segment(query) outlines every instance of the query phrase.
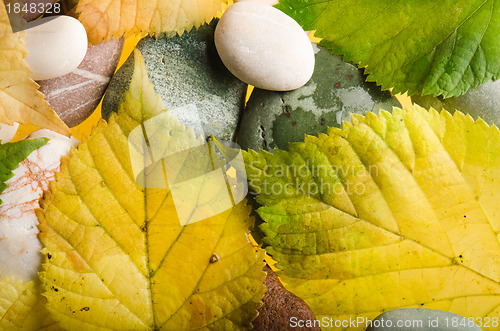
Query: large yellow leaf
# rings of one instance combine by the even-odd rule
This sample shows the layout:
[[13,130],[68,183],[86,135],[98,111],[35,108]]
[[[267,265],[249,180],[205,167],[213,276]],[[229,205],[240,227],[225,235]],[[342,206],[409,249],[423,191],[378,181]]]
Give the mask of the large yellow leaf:
[[0,4],[0,123],[11,124],[18,122],[22,124],[31,124],[49,129],[67,135],[71,134],[69,129],[49,106],[42,93],[38,91],[38,86],[30,77],[31,72],[24,59],[27,54],[24,47],[24,43],[21,38],[24,32],[13,33],[3,0]]
[[90,42],[94,44],[110,38],[117,38],[123,35],[131,35],[139,33],[157,34],[162,33],[182,33],[209,21],[223,10],[223,5],[232,0],[103,0],[80,0],[76,8],[80,20],[86,28]]
[[[500,133],[498,129],[459,113],[428,111],[418,107],[404,110],[394,108],[391,114],[384,112],[353,117],[353,124],[345,123],[343,129],[331,129],[318,137],[306,136],[304,143],[290,144],[290,152],[276,150],[274,154],[252,151],[245,155],[250,186],[260,194],[258,200],[263,206],[258,211],[265,222],[261,226],[269,252],[278,262],[281,276],[288,285],[288,289],[305,300],[318,317],[327,317],[339,321],[372,319],[384,311],[401,307],[419,307],[440,309],[483,320],[483,330],[499,329],[500,305],[500,213],[498,207],[500,200]],[[361,323],[357,329],[365,329],[365,323]]]
[[8,278],[0,279],[0,330],[18,330],[29,331],[43,330],[50,331],[61,330],[58,326],[47,314],[37,287],[33,281],[28,282],[24,282],[20,280],[16,281],[12,277]]
[[[249,206],[241,203],[226,211],[201,221],[183,226],[179,223],[170,190],[160,188],[145,188],[136,184],[129,155],[128,134],[142,123],[162,113],[160,97],[154,94],[153,86],[148,80],[144,62],[140,52],[136,50],[134,75],[117,114],[113,114],[108,123],[101,121],[87,140],[62,161],[61,170],[46,196],[41,202],[42,210],[39,214],[40,239],[44,245],[43,253],[45,258],[40,276],[48,303],[47,308],[55,319],[65,328],[72,330],[112,329],[121,330],[244,329],[249,328],[264,293],[263,250],[252,245],[247,234],[252,223]],[[188,130],[173,118],[158,134],[164,134],[163,141],[169,149],[182,150],[199,142],[192,129]],[[200,196],[198,203],[212,204],[216,192],[207,192],[205,196]]]

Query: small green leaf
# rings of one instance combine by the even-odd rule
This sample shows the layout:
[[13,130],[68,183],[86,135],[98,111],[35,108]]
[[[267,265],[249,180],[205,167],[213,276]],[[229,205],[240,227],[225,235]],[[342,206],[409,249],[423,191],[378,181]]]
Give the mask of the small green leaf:
[[[19,163],[25,159],[34,151],[47,143],[49,139],[43,138],[37,138],[39,139],[23,140],[17,142],[2,144],[0,146],[0,193],[2,193],[7,187],[6,181],[15,175],[11,172],[19,167]],[[0,198],[0,205],[2,202]]]
[[375,81],[385,89],[393,88],[393,94],[408,91],[410,95],[418,92],[424,95],[441,95],[445,97],[458,96],[490,79],[497,79],[500,69],[500,7],[495,0],[447,0],[443,1],[423,0],[379,0],[375,1],[329,0],[282,0],[277,7],[295,19],[307,30],[317,30],[316,36],[324,39],[319,43],[326,46],[336,54],[345,56],[345,61],[351,61],[366,69],[369,81]]

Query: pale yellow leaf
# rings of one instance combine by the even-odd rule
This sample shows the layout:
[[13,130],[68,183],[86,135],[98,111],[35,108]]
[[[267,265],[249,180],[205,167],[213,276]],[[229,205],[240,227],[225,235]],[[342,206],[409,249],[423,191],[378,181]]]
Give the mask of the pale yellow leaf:
[[104,40],[115,39],[124,35],[145,34],[176,33],[180,34],[209,21],[223,10],[223,6],[228,3],[228,0],[114,0],[80,0],[76,9],[80,20],[86,28],[90,42],[96,44]]
[[31,331],[40,330],[51,331],[62,330],[50,317],[44,306],[43,299],[40,293],[39,288],[33,281],[25,282],[18,280],[16,281],[11,277],[9,278],[0,279],[0,330],[12,331],[16,330]]
[[27,54],[25,49],[23,40],[21,38],[24,32],[13,33],[4,3],[0,3],[0,123],[11,124],[15,122],[23,124],[30,124],[41,127],[47,128],[65,135],[70,135],[69,129],[49,106],[42,93],[38,91],[38,85],[30,77],[31,72],[24,59]]

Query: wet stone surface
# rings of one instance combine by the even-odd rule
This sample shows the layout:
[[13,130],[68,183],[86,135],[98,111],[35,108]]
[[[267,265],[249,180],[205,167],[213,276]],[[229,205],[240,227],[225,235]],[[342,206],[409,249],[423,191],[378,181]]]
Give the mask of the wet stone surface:
[[[206,137],[212,135],[221,140],[232,140],[237,126],[239,117],[244,105],[247,85],[236,78],[225,67],[218,56],[213,40],[214,31],[217,21],[213,20],[210,25],[205,25],[196,30],[169,39],[163,38],[158,39],[147,37],[141,40],[137,46],[144,58],[149,79],[153,84],[156,93],[162,96],[163,107],[173,112],[185,125],[194,127],[196,133],[200,133],[199,124],[201,120],[201,129]],[[103,102],[103,118],[108,119],[111,113],[117,111],[119,103],[128,87],[133,73],[133,53],[113,78]]]
[[288,142],[296,142],[303,141],[304,134],[315,135],[319,133],[326,133],[328,127],[341,127],[342,121],[350,121],[351,114],[365,114],[370,111],[377,113],[381,108],[391,112],[392,106],[399,106],[399,102],[386,91],[382,92],[374,83],[364,83],[365,76],[353,65],[342,61],[340,57],[333,55],[325,48],[313,44],[316,54],[316,64],[314,73],[311,79],[305,86],[293,91],[279,92],[256,89],[252,93],[242,117],[238,138],[238,144],[245,149],[250,148],[256,150],[260,148],[271,151],[275,148],[288,150]]
[[424,330],[431,331],[481,331],[480,327],[472,321],[463,316],[445,311],[432,309],[414,308],[404,308],[402,309],[397,309],[385,312],[372,321],[372,325],[365,330],[368,331],[420,331]]

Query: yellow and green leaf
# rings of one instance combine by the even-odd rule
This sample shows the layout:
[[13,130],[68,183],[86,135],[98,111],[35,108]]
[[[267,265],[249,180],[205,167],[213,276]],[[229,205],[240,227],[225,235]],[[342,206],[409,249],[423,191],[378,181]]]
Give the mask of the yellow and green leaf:
[[114,39],[124,36],[148,33],[152,35],[176,33],[180,34],[209,21],[223,11],[223,6],[232,0],[203,0],[199,1],[187,0],[156,0],[148,1],[134,0],[130,1],[120,0],[80,0],[76,8],[80,20],[85,27],[91,43],[96,44],[104,40]]
[[[49,312],[64,328],[71,330],[112,329],[116,330],[249,329],[264,292],[263,251],[251,243],[247,235],[253,220],[249,217],[250,207],[243,202],[226,211],[201,221],[184,226],[180,225],[169,189],[142,187],[136,184],[129,155],[128,134],[144,122],[162,113],[160,97],[154,94],[153,86],[148,80],[144,62],[140,52],[135,50],[135,69],[130,88],[126,93],[117,113],[112,115],[108,123],[101,121],[87,140],[62,161],[61,170],[42,201],[39,216],[40,239],[45,247],[43,269],[40,275]],[[185,129],[176,119],[171,118],[163,142],[172,149],[186,148],[199,142],[192,130]],[[198,203],[212,203],[213,198],[208,191],[206,196],[200,196]]]
[[383,311],[404,307],[432,308],[454,312],[468,317],[491,318],[500,316],[500,213],[498,207],[500,200],[500,133],[498,128],[457,112],[452,116],[447,111],[437,112],[416,107],[403,110],[394,108],[391,115],[383,110],[379,115],[353,116],[353,123],[344,123],[343,129],[332,129],[318,137],[306,136],[304,143],[291,143],[288,152],[277,150],[273,153],[249,151],[245,156],[250,187],[259,194],[257,201],[264,206],[257,210],[264,222],[261,226],[268,252],[278,261],[279,274],[287,285],[288,289],[306,301],[318,318],[325,316],[338,320],[362,318],[373,319]]
[[55,322],[48,316],[40,295],[38,286],[32,281],[28,282],[24,282],[20,280],[16,281],[12,277],[8,278],[0,279],[0,330],[12,330],[35,331],[39,330],[48,331],[52,331],[61,330]]
[[374,81],[385,89],[393,88],[392,93],[421,94],[448,97],[457,96],[491,79],[498,79],[500,72],[500,41],[498,37],[500,30],[500,9],[496,0],[446,0],[442,1],[424,0],[389,0],[367,1],[335,0],[281,0],[278,8],[294,18],[307,30],[316,30],[315,36],[323,39],[320,44],[330,48],[334,54],[345,55],[344,59],[366,68],[369,81]]
[[[26,159],[33,151],[47,143],[48,139],[39,138],[37,139],[31,139],[10,143],[0,144],[0,193],[2,193],[7,187],[6,181],[14,176],[13,170],[17,169],[19,167],[19,163]],[[0,204],[3,202],[0,198]]]
[[1,47],[0,52],[0,123],[11,124],[15,122],[23,124],[30,124],[41,127],[50,129],[59,133],[69,135],[70,130],[50,107],[48,103],[44,98],[42,93],[38,91],[38,85],[30,77],[31,71],[26,63],[24,59],[27,54],[25,49],[23,40],[21,38],[24,32],[13,33],[4,2],[0,3],[0,43]]

